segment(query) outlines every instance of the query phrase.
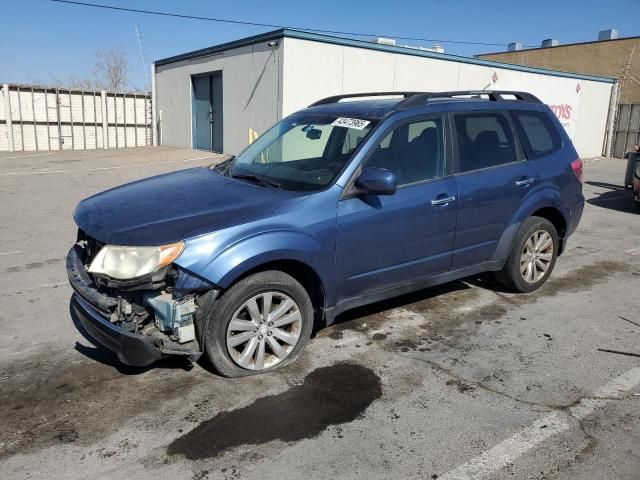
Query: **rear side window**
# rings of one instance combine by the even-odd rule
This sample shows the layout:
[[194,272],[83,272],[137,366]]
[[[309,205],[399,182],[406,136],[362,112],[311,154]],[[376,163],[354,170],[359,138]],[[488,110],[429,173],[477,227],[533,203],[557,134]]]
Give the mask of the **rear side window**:
[[459,172],[465,172],[516,162],[516,150],[514,137],[508,121],[501,112],[484,112],[481,113],[456,114],[454,118],[458,145]]
[[516,120],[525,144],[529,158],[537,158],[551,153],[558,150],[562,147],[562,141],[552,122],[548,116],[544,112],[522,111],[512,111]]

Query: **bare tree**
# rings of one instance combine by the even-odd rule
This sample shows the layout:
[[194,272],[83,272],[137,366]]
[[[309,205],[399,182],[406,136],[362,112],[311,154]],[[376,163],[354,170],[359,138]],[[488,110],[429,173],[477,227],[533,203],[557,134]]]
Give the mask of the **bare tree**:
[[129,62],[126,52],[121,48],[112,49],[96,50],[94,65],[89,75],[83,76],[70,75],[66,79],[60,78],[50,73],[50,79],[46,81],[39,79],[33,79],[31,83],[42,86],[52,88],[61,86],[86,90],[103,90],[122,91],[133,88],[129,78]]
[[98,89],[117,90],[123,90],[127,88],[129,83],[128,75],[129,73],[129,62],[126,52],[121,48],[112,49],[98,50],[95,52],[96,58],[92,74],[94,87]]

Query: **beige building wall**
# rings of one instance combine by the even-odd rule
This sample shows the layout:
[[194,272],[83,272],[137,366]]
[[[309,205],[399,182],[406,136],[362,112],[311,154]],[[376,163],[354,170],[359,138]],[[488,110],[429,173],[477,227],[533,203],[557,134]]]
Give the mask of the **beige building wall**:
[[255,132],[259,136],[280,119],[280,63],[281,47],[271,48],[264,42],[230,49],[213,55],[173,62],[169,64],[156,66],[156,110],[162,112],[160,124],[162,144],[187,148],[192,148],[192,75],[222,72],[223,96],[223,149],[225,153],[237,154],[249,144],[249,132]]
[[631,62],[621,89],[620,103],[640,103],[640,37],[568,45],[561,45],[554,47],[530,49],[508,52],[494,53],[477,55],[477,58],[513,64],[550,69],[568,72],[615,78],[620,81],[625,65]]
[[374,91],[439,91],[469,89],[523,90],[534,94],[551,107],[567,106],[571,108],[570,115],[561,120],[580,155],[586,158],[601,155],[605,146],[608,112],[613,84],[554,75],[552,71],[544,73],[517,71],[502,65],[481,65],[437,58],[419,57],[350,46],[337,45],[294,38],[285,38],[283,53],[283,95],[282,112],[284,116],[306,107],[320,98],[343,93]]

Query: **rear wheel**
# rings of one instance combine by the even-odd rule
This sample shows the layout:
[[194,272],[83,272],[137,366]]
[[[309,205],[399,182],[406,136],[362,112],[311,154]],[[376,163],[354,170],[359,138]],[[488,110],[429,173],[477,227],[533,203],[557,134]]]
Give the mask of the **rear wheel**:
[[554,268],[557,257],[559,243],[556,229],[552,223],[546,219],[539,217],[529,217],[522,225],[514,240],[510,254],[502,270],[496,273],[497,280],[510,290],[521,292],[531,292],[542,286],[546,281]]
[[205,351],[214,368],[222,375],[232,377],[245,376],[273,370],[292,363],[299,357],[310,336],[313,323],[313,310],[309,296],[303,286],[289,275],[278,271],[267,271],[252,275],[242,280],[233,286],[218,299],[212,302],[203,302],[204,344]]

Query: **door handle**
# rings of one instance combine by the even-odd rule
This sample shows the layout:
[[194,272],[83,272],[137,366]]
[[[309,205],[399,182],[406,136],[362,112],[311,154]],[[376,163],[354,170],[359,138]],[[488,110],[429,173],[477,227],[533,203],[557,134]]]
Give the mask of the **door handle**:
[[529,177],[519,180],[518,180],[515,182],[516,186],[526,186],[531,184],[535,182],[535,180],[533,177]]
[[446,205],[456,200],[456,196],[450,196],[448,197],[440,198],[432,200],[431,203],[433,205]]

